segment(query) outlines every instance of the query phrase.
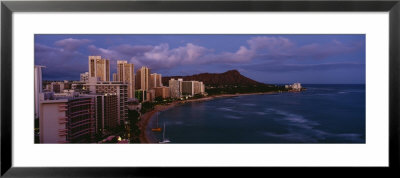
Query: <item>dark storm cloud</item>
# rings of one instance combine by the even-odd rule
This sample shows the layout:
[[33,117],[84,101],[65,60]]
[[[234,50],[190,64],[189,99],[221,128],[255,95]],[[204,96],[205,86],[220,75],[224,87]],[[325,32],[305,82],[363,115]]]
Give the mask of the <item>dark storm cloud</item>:
[[43,70],[43,78],[60,79],[64,77],[64,79],[78,79],[80,74],[81,73],[87,70],[87,56],[76,50],[81,46],[86,44],[90,42],[90,40],[77,40],[70,38],[67,39],[61,40],[55,42],[53,47],[40,44],[35,44],[35,54],[34,52],[35,60],[35,65],[40,65],[47,66],[47,68]]

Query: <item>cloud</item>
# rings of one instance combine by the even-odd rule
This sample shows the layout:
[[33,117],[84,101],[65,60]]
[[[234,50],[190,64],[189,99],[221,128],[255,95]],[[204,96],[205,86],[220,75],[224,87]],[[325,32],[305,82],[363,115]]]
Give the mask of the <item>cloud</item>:
[[267,50],[271,53],[278,53],[287,50],[289,50],[295,46],[295,44],[288,39],[283,37],[273,37],[261,36],[257,36],[259,37],[254,37],[248,40],[247,42],[252,50],[262,50],[266,49]]
[[112,60],[121,59],[128,60],[138,66],[138,67],[144,65],[149,66],[152,68],[168,68],[183,64],[190,64],[201,63],[204,56],[213,51],[201,46],[195,45],[191,43],[187,43],[186,45],[171,49],[167,43],[163,43],[158,45],[153,46],[147,45],[123,45],[111,47],[106,49],[104,48],[99,48],[93,45],[88,46],[91,55],[100,55],[104,57],[108,58]]
[[233,53],[231,52],[224,52],[220,54],[212,55],[210,55],[208,59],[205,60],[205,62],[214,63],[240,63],[247,62],[251,61],[254,57],[256,52],[244,46],[241,46],[237,51]]
[[255,57],[268,60],[291,59],[324,59],[330,57],[349,53],[360,49],[365,46],[363,42],[352,43],[350,44],[343,43],[335,39],[329,42],[325,43],[313,43],[301,45],[298,45],[291,41],[290,39],[282,37],[274,37],[260,36],[258,37],[254,37],[248,40],[247,42],[250,48],[249,49],[255,53]]
[[273,62],[269,62],[271,63],[265,63],[249,65],[243,66],[243,68],[247,70],[251,70],[269,72],[282,72],[303,71],[322,71],[339,69],[343,69],[362,68],[366,65],[362,63],[350,62],[326,63],[314,64],[285,64]]
[[35,65],[49,66],[43,70],[43,79],[65,79],[70,78],[78,79],[81,72],[87,71],[87,56],[77,51],[66,50],[63,48],[56,47],[52,47],[40,44],[35,44],[34,51],[34,55],[35,59],[34,61]]
[[350,45],[344,44],[336,40],[334,40],[330,43],[324,44],[320,44],[314,43],[302,46],[295,50],[294,49],[294,54],[297,54],[298,58],[299,57],[307,58],[306,57],[317,59],[323,59],[332,56],[344,54],[351,52],[352,52],[361,48],[361,44],[354,44]]
[[[127,60],[139,67],[144,65],[154,69],[171,68],[181,65],[202,64],[220,64],[247,63],[257,58],[266,61],[277,61],[287,59],[306,59],[310,60],[317,59],[323,59],[328,57],[350,52],[360,48],[362,45],[353,45],[345,44],[337,40],[333,40],[329,43],[322,44],[314,43],[302,45],[298,45],[289,39],[284,37],[257,36],[246,40],[247,44],[240,46],[235,52],[224,52],[216,53],[211,49],[191,43],[186,43],[185,45],[174,48],[171,48],[168,43],[163,43],[156,45],[131,45],[125,44],[117,46],[113,46],[108,48],[99,48],[94,45],[88,46],[91,55],[100,55],[111,60],[122,59]],[[305,70],[319,67],[328,68],[335,64],[328,64],[319,66],[283,66],[272,69],[276,71],[283,68],[295,70]],[[341,63],[335,65],[340,67]]]
[[[87,70],[87,55],[98,55],[111,60],[111,67],[115,68],[116,60],[127,60],[135,65],[136,69],[142,66],[147,66],[156,70],[167,70],[179,66],[192,65],[213,64],[231,65],[249,63],[256,60],[262,64],[244,66],[243,69],[247,69],[263,71],[267,70],[272,71],[290,71],[313,70],[328,70],[336,68],[355,67],[362,64],[342,63],[308,64],[286,64],[288,60],[319,60],[334,56],[352,52],[365,46],[364,42],[354,43],[350,44],[335,40],[325,43],[312,43],[299,45],[288,38],[277,36],[257,36],[249,39],[234,51],[228,51],[216,52],[212,49],[192,43],[185,43],[180,46],[172,48],[168,43],[161,43],[157,45],[139,45],[123,44],[107,47],[99,47],[92,43],[92,40],[68,38],[56,41],[53,46],[48,46],[40,44],[35,44],[35,64],[48,65],[55,65],[58,70],[62,66],[69,70]],[[86,49],[89,54],[81,54],[78,49]],[[62,60],[62,65],[59,64]]]
[[153,49],[153,46],[149,45],[136,45],[122,44],[124,45],[115,46],[117,47],[112,47],[111,50],[114,50],[123,56],[134,56],[143,55],[143,53],[147,52]]
[[169,45],[165,43],[159,45],[154,47],[153,50],[147,52],[142,55],[132,59],[132,62],[138,62],[143,64],[147,64],[155,68],[170,68],[178,65],[193,64],[198,64],[204,62],[204,56],[209,55],[207,54],[213,51],[201,46],[195,45],[191,43],[187,43],[185,46],[181,46],[176,48],[170,49]]
[[191,43],[186,43],[185,45],[174,48],[170,48],[169,43],[162,43],[158,45],[133,45],[125,44],[117,46],[113,46],[108,48],[99,48],[94,45],[90,45],[89,48],[91,55],[100,55],[106,58],[113,59],[123,59],[128,60],[134,63],[138,66],[146,65],[153,68],[170,68],[177,65],[194,64],[223,63],[227,64],[234,63],[242,63],[251,61],[257,58],[264,60],[299,59],[323,59],[328,57],[350,52],[360,48],[362,45],[353,45],[345,44],[337,40],[333,40],[329,43],[324,44],[314,43],[302,45],[298,45],[294,42],[287,38],[282,37],[257,36],[246,40],[247,44],[240,46],[235,52],[226,52],[216,53],[211,49]]
[[92,42],[91,40],[85,39],[78,39],[68,38],[66,39],[60,40],[55,42],[54,45],[58,47],[60,47],[65,50],[72,51],[74,51],[83,45],[85,45]]
[[215,53],[213,49],[211,49],[191,43],[186,43],[185,45],[174,48],[172,48],[166,43],[162,43],[154,46],[146,45],[141,46],[139,45],[126,45],[115,46],[108,48],[100,48],[93,45],[88,46],[91,55],[99,55],[112,60],[119,59],[127,60],[139,67],[145,65],[155,69],[176,67],[177,65],[198,64],[221,63],[241,63],[251,61],[255,55],[255,51],[241,45],[238,50],[234,52],[227,52]]
[[77,57],[83,56],[83,54],[82,54],[77,51],[72,51],[66,50],[63,48],[50,47],[45,45],[39,44],[35,44],[35,54],[34,52],[35,59],[35,63],[46,63],[57,64],[61,62],[64,62],[75,59]]
[[88,48],[90,54],[88,55],[101,56],[105,58],[115,58],[113,59],[118,58],[118,59],[122,56],[119,56],[117,52],[112,50],[103,48],[99,48],[94,45],[89,45]]

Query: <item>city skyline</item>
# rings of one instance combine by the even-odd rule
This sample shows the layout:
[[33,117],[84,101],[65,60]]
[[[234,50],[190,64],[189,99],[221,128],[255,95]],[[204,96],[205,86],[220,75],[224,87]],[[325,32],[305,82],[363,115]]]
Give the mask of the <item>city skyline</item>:
[[[162,85],[161,74],[154,73],[150,75],[150,69],[143,65],[138,71],[134,80],[134,65],[122,60],[117,60],[117,71],[111,82],[110,75],[110,61],[99,56],[88,56],[88,72],[80,73],[80,81],[68,81],[46,83],[43,88],[42,71],[43,66],[35,65],[35,85],[34,89],[35,97],[35,143],[121,143],[140,142],[139,135],[140,131],[137,125],[139,112],[144,113],[151,109],[159,102],[170,102],[174,100],[184,100],[177,97],[171,98],[171,92],[170,88]],[[207,95],[205,91],[205,86],[203,82],[195,81],[185,81],[178,79],[182,83],[186,82],[185,86],[179,89],[177,94],[172,94],[175,96],[185,96],[185,99],[203,97]],[[135,80],[138,84],[137,91],[135,91]]]
[[201,73],[221,73],[229,70],[236,69],[246,76],[265,83],[290,83],[294,82],[309,83],[340,83],[347,84],[354,83],[365,84],[365,35],[35,35],[35,65],[48,66],[43,69],[43,80],[79,80],[81,73],[88,72],[87,56],[98,56],[110,60],[110,74],[117,73],[117,60],[123,60],[133,64],[135,72],[143,66],[150,67],[153,73],[158,73],[164,76],[189,75]]

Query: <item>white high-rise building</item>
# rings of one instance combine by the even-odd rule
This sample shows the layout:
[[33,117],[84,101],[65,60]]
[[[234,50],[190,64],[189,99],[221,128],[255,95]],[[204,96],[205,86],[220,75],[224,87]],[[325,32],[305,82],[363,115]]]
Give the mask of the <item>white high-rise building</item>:
[[205,86],[203,82],[200,82],[200,93],[203,94],[205,93]]
[[42,83],[42,68],[46,66],[43,66],[35,65],[34,68],[34,91],[35,109],[35,118],[38,118],[40,115],[40,101],[39,96],[41,92],[42,94],[42,88],[43,90]]
[[110,61],[106,59],[102,59],[101,56],[89,56],[89,64],[88,62],[89,70],[89,77],[95,77],[99,79],[99,81],[110,81]]
[[181,79],[176,80],[174,79],[170,79],[169,82],[170,93],[170,97],[175,98],[180,98],[182,95],[182,84],[183,80]]
[[40,131],[40,143],[90,143],[94,141],[95,132],[95,128],[96,124],[94,114],[95,112],[94,97],[63,97],[46,100],[42,93],[43,100],[40,103],[41,107],[40,108],[41,112],[40,113],[39,125]]

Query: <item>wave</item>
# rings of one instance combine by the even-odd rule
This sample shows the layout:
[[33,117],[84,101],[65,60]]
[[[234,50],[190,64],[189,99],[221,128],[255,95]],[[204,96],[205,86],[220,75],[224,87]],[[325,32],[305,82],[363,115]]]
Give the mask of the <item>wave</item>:
[[285,140],[288,142],[301,143],[317,143],[322,141],[325,140],[334,138],[335,139],[344,140],[348,141],[352,143],[362,143],[366,141],[361,137],[361,135],[360,134],[350,133],[340,134],[327,132],[319,130],[313,130],[308,132],[292,130],[287,133],[281,134],[280,134],[269,132],[263,132],[263,135],[270,137],[273,137]]
[[218,110],[227,111],[234,111],[230,108],[226,107],[220,107],[222,108],[217,108]]
[[287,124],[299,127],[306,128],[311,128],[314,126],[319,125],[317,122],[308,120],[303,117],[303,116],[296,114],[291,113],[286,111],[279,110],[271,108],[267,108],[266,111],[270,113],[276,114],[282,116],[282,118],[275,118],[276,121],[285,121]]
[[262,112],[254,112],[255,114],[260,115],[266,115],[268,113]]
[[227,99],[223,102],[228,103],[238,103],[238,101],[233,99]]
[[295,114],[285,111],[275,109],[271,108],[267,108],[266,111],[272,113],[283,116],[282,118],[276,118],[278,117],[272,118],[276,121],[282,124],[291,126],[287,129],[288,133],[281,134],[269,132],[264,132],[263,135],[271,137],[275,137],[291,142],[310,143],[314,143],[329,139],[333,139],[346,140],[352,142],[361,143],[365,141],[360,134],[350,133],[333,133],[317,129],[314,127],[319,125],[319,123],[314,121],[309,120],[300,115]]
[[339,92],[340,93],[363,93],[366,91],[364,90],[346,90]]
[[250,106],[256,106],[256,104],[250,103],[246,103],[241,105]]
[[279,134],[270,132],[265,132],[262,134],[269,137],[273,137],[281,139],[281,140],[285,140],[289,142],[293,142],[310,143],[314,143],[318,142],[318,140],[314,138],[307,135],[301,134],[294,132],[287,133],[283,134]]
[[224,115],[225,118],[234,119],[241,119],[243,118],[239,116],[229,115]]

